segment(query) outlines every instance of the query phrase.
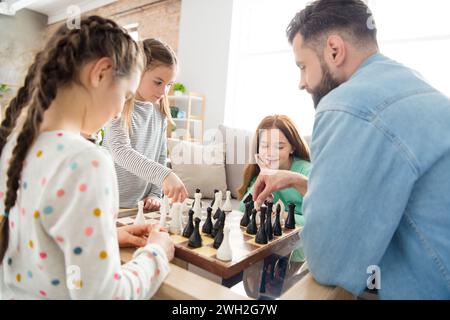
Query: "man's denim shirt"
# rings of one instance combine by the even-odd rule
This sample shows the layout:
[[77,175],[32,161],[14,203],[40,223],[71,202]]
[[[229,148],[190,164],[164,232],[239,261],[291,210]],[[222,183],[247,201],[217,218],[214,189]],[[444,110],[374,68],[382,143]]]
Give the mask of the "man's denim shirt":
[[[378,288],[381,299],[450,299],[450,99],[432,87],[414,71],[378,53],[368,58],[348,80],[323,98],[317,108],[311,147],[313,166],[303,207],[306,223],[301,235],[309,268],[316,280],[323,284],[340,286],[356,294],[362,293],[370,282]],[[369,279],[375,269],[374,282]]]

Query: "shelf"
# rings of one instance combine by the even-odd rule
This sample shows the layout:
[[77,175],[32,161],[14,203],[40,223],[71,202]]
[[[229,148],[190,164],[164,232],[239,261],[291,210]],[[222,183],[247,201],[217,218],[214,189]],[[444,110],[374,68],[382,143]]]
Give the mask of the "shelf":
[[201,119],[193,118],[189,119],[185,118],[171,118],[175,121],[180,121],[184,122],[188,121],[195,122],[199,122],[203,121]]
[[179,100],[189,100],[189,99],[197,101],[203,101],[203,98],[198,96],[188,96],[190,95],[175,96],[171,95],[173,96],[167,96],[168,99]]

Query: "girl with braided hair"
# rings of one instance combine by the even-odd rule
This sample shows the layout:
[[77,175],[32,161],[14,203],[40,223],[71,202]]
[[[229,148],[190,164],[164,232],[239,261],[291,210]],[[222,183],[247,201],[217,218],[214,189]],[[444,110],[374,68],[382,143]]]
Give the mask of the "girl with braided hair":
[[[0,298],[27,299],[147,299],[152,296],[168,273],[168,261],[173,258],[174,248],[168,234],[152,226],[139,226],[132,229],[117,229],[115,225],[119,206],[117,180],[112,160],[102,149],[82,138],[81,133],[90,134],[97,131],[109,120],[120,115],[125,104],[131,101],[139,83],[144,64],[144,55],[128,34],[113,21],[96,16],[82,18],[79,29],[68,29],[65,25],[61,26],[42,51],[38,54],[25,79],[24,85],[9,105],[0,132]],[[118,246],[137,242],[143,247],[135,252],[132,262],[121,266]]]

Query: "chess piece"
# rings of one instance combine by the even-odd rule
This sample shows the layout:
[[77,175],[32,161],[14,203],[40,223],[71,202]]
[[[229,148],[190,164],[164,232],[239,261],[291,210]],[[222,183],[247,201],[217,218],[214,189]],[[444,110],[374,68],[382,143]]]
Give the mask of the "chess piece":
[[261,207],[260,216],[260,227],[257,232],[255,239],[255,242],[259,244],[267,244],[268,242],[268,237],[266,231],[265,225],[265,221],[267,209],[266,205]]
[[281,211],[281,207],[280,204],[277,204],[276,211],[276,216],[275,221],[273,227],[273,235],[276,236],[281,236],[282,234],[282,230],[280,218]]
[[232,252],[231,247],[229,241],[229,237],[230,229],[229,225],[226,225],[223,230],[223,239],[221,244],[218,250],[216,255],[217,259],[221,260],[222,261],[231,261],[232,259]]
[[170,226],[169,228],[169,232],[173,234],[180,234],[182,230],[182,204],[180,203],[175,203],[172,205],[171,220]]
[[257,233],[258,227],[257,229],[256,218],[257,211],[256,209],[252,209],[252,213],[251,220],[248,226],[247,227],[246,232],[251,235],[256,235]]
[[273,240],[273,235],[272,218],[272,214],[273,202],[268,202],[266,214],[266,218],[265,227],[267,236],[269,241]]
[[201,192],[199,188],[198,187],[195,191],[194,196],[194,200],[192,204],[192,210],[194,207],[195,203],[195,199],[196,197],[195,196]]
[[182,234],[183,237],[189,238],[194,231],[194,212],[191,208],[191,210],[189,210],[189,217],[188,222],[185,227]]
[[[218,189],[214,189],[214,194],[213,199],[211,203],[210,207],[214,208],[215,201],[216,197],[216,193],[220,192],[219,191]],[[214,210],[213,212],[215,212]]]
[[252,209],[252,202],[249,202],[245,203],[245,211],[243,216],[240,222],[240,225],[246,227],[247,227],[250,222],[250,218]]
[[243,203],[252,202],[253,202],[253,197],[251,193],[249,193],[245,199],[244,197]]
[[215,194],[214,204],[212,207],[212,211],[214,214],[213,219],[216,220],[219,218],[220,212],[217,210],[220,209],[221,199],[220,201],[221,193],[222,192],[218,191]]
[[212,216],[211,218],[212,213],[212,209],[213,208],[209,207],[207,209],[207,217],[204,223],[202,228],[202,232],[206,234],[211,234],[213,225],[212,222]]
[[220,227],[220,225],[225,219],[225,214],[220,208],[216,211],[218,212],[218,217],[215,222],[211,233],[211,236],[215,237]]
[[224,234],[223,230],[224,226],[224,223],[222,223],[222,219],[219,218],[220,224],[219,228],[216,235],[215,234],[213,246],[216,249],[218,249],[221,245],[223,241]]
[[231,197],[231,193],[230,191],[226,191],[226,199],[222,209],[225,212],[231,212],[232,210]]
[[194,201],[193,205],[194,217],[196,217],[201,218],[202,214],[201,204],[202,194],[200,193],[200,189],[197,189],[195,194],[194,195]]
[[135,219],[134,222],[135,225],[140,224],[145,224],[144,207],[144,201],[139,201],[138,204],[138,211]]
[[189,246],[194,248],[198,248],[202,246],[202,240],[199,229],[200,221],[201,221],[199,217],[195,218],[195,225],[194,230],[189,238],[188,245]]
[[285,223],[285,228],[288,229],[295,229],[295,204],[293,203],[289,203],[288,208],[289,208],[288,212],[288,216]]
[[166,221],[169,214],[170,205],[169,204],[169,199],[165,196],[163,196],[162,201],[160,212],[161,216],[159,220],[159,224],[161,227],[165,227],[166,225]]

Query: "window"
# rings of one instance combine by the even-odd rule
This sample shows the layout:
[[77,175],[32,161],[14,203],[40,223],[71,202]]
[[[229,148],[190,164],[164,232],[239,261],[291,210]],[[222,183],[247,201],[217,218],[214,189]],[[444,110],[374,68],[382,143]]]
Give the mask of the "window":
[[139,23],[134,23],[124,26],[123,28],[127,30],[127,31],[130,35],[135,41],[139,41],[138,24]]
[[[286,114],[296,122],[302,135],[312,134],[314,120],[314,110],[310,94],[298,89],[300,74],[295,64],[293,52],[286,39],[285,30],[293,16],[309,2],[305,0],[239,0],[234,2],[229,65],[225,121],[227,125],[253,131],[262,118],[271,114]],[[434,86],[446,94],[450,96],[450,82],[446,78],[447,59],[450,53],[450,24],[446,16],[450,10],[450,2],[446,0],[398,0],[394,1],[378,0],[367,0],[369,6],[373,12],[378,29],[378,37],[381,53],[418,71]]]

